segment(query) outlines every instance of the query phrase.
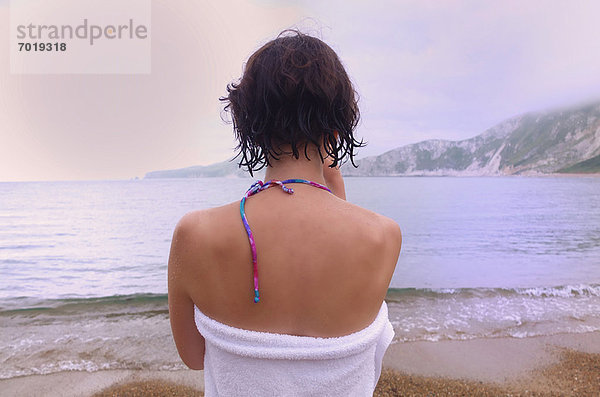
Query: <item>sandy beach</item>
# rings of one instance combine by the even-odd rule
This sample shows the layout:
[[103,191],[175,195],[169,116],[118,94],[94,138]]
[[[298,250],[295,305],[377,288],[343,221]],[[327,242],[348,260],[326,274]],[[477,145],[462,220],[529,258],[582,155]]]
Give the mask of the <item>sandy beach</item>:
[[[591,396],[600,395],[600,332],[578,334],[567,334],[519,339],[515,338],[493,338],[455,341],[395,343],[391,345],[384,359],[384,371],[375,393],[376,396],[420,395],[459,396],[505,395],[518,396],[556,396],[560,395]],[[63,372],[46,375],[36,375],[0,380],[0,388],[2,396],[20,396],[39,395],[73,397],[106,396],[181,396],[202,395],[203,385],[203,371],[181,370],[177,371],[111,370],[92,372]]]

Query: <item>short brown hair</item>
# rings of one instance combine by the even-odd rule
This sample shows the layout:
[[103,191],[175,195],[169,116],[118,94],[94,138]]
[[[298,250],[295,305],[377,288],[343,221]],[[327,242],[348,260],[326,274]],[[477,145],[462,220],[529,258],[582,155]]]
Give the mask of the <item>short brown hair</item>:
[[336,53],[320,39],[302,33],[296,30],[286,30],[252,54],[246,64],[242,78],[236,83],[232,83],[227,86],[228,95],[219,99],[225,103],[224,112],[231,112],[233,127],[238,143],[239,167],[246,167],[251,174],[270,164],[269,157],[277,158],[282,152],[281,145],[290,145],[294,157],[299,159],[299,146],[304,145],[304,155],[308,159],[306,149],[308,144],[313,144],[318,148],[321,162],[324,158],[321,149],[333,159],[332,167],[336,166],[347,156],[354,166],[355,149],[364,145],[363,141],[357,141],[353,134],[360,117],[357,101],[358,97],[350,80]]

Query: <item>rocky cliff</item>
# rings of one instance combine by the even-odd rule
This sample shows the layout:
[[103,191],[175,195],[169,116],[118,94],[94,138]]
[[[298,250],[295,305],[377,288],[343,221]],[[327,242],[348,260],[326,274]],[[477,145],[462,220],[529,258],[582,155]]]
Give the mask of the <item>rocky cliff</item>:
[[596,104],[550,112],[529,113],[509,119],[472,138],[460,141],[430,140],[397,148],[377,156],[369,157],[357,161],[358,169],[346,164],[341,168],[344,176],[454,175],[460,176],[528,174],[566,172],[600,172],[600,102]]

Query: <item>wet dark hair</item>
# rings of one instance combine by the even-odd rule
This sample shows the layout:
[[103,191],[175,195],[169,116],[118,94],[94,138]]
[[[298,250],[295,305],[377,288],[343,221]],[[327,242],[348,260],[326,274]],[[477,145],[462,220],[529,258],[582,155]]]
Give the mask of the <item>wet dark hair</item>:
[[357,141],[353,134],[360,117],[357,101],[358,97],[350,80],[336,53],[320,39],[302,33],[296,30],[286,30],[252,54],[246,63],[242,78],[236,83],[232,83],[227,86],[228,95],[220,98],[225,104],[224,111],[231,113],[234,132],[238,142],[236,158],[240,156],[239,167],[245,167],[251,174],[270,164],[269,157],[276,159],[283,153],[281,146],[290,145],[294,158],[299,159],[300,149],[304,146],[304,155],[308,160],[307,147],[310,143],[317,147],[321,161],[325,158],[323,151],[333,159],[332,168],[348,157],[354,167],[355,148],[364,146],[363,140]]

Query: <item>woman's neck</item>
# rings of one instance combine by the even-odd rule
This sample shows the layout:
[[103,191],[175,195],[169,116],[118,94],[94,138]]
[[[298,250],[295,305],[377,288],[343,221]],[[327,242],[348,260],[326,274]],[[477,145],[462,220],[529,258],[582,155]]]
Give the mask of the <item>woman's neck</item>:
[[290,155],[281,154],[278,160],[272,158],[268,159],[271,165],[266,167],[265,177],[265,181],[271,180],[302,179],[319,183],[325,185],[325,180],[323,174],[323,165],[316,150],[308,152],[309,160],[304,156],[304,151],[301,149],[299,158],[297,159]]

